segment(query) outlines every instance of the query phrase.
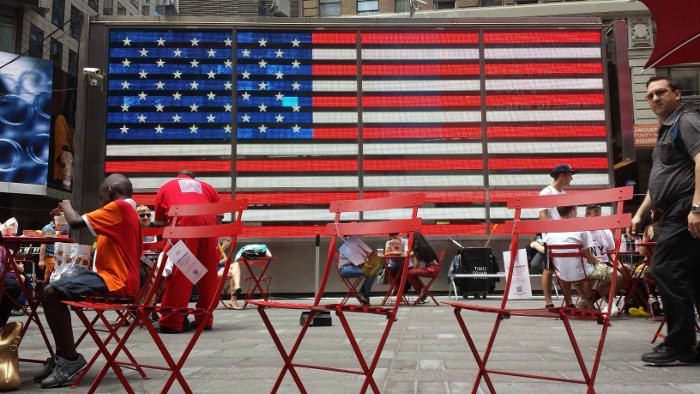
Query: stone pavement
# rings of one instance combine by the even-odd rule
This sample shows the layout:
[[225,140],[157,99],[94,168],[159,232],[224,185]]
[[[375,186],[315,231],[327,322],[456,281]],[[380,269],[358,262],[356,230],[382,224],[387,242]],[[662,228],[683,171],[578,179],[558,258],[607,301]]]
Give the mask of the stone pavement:
[[[426,305],[400,308],[398,321],[394,325],[379,362],[375,377],[382,393],[469,393],[476,371],[476,364],[459,329],[451,307]],[[250,307],[241,311],[220,309],[216,310],[214,330],[203,333],[182,371],[195,393],[268,393],[283,363],[256,310]],[[651,348],[649,341],[658,323],[642,318],[624,317],[612,320],[596,384],[597,391],[603,393],[700,393],[700,366],[650,367],[640,361],[640,355]],[[514,317],[504,321],[491,358],[491,367],[516,370],[526,373],[546,373],[562,377],[580,377],[580,372],[562,324],[558,320]],[[312,363],[324,360],[337,367],[356,368],[357,362],[337,318],[333,317],[333,327],[311,327],[295,361]],[[353,393],[359,391],[360,377],[316,370],[299,370],[309,393]],[[585,393],[584,386],[495,375],[493,379],[499,393]],[[351,315],[351,324],[362,348],[373,348],[385,323],[384,316]],[[291,310],[273,310],[269,314],[287,346],[298,333],[300,312]],[[152,364],[164,364],[146,332],[141,329],[132,335],[130,349],[139,360]],[[591,322],[573,322],[585,359],[590,363],[601,327]],[[478,347],[484,349],[493,321],[493,315],[463,312]],[[164,372],[148,370],[151,379],[143,380],[134,371],[124,371],[136,392],[158,392],[164,381]],[[21,357],[46,358],[37,329],[32,326],[20,349]],[[40,370],[39,364],[20,363],[24,392],[46,392],[32,382],[32,376]],[[99,392],[123,393],[124,389],[111,371],[100,387]],[[179,354],[190,334],[164,336],[169,349]],[[97,371],[92,370],[83,384],[76,391],[69,387],[51,390],[52,394],[84,392]],[[89,338],[78,348],[87,358],[97,350]],[[512,301],[516,307],[540,307],[543,300]],[[290,377],[286,378],[280,391],[284,393],[299,392]],[[485,300],[469,299],[470,304],[497,305],[499,297],[491,296]],[[78,319],[73,318],[75,333],[81,332]],[[182,392],[176,382],[170,392]],[[489,392],[483,384],[481,392]]]

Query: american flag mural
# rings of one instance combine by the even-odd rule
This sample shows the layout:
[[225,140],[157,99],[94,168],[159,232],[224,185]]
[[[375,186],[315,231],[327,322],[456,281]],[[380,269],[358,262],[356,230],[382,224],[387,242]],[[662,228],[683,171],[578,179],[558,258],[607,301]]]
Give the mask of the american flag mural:
[[110,31],[106,172],[124,172],[134,181],[137,202],[152,205],[156,189],[180,169],[191,169],[225,195],[249,198],[253,206],[244,214],[249,237],[306,236],[318,233],[318,227],[331,219],[326,209],[330,200],[375,197],[414,191],[426,191],[428,202],[421,212],[427,235],[485,234],[497,223],[512,216],[502,204],[507,196],[536,193],[552,180],[547,174],[557,163],[568,163],[581,172],[573,177],[575,186],[590,188],[607,186],[611,183],[601,36],[600,29],[525,30],[303,31],[233,29],[229,30],[114,30]]

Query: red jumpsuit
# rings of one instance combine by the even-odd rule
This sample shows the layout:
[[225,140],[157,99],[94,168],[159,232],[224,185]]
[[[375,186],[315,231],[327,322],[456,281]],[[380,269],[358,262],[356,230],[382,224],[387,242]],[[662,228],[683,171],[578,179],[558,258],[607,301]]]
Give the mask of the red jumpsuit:
[[[167,182],[159,188],[155,202],[155,220],[163,222],[172,220],[166,214],[171,206],[179,204],[193,204],[218,202],[220,198],[219,194],[211,185],[194,179],[186,175],[179,175],[178,177]],[[217,277],[217,267],[220,255],[216,238],[202,238],[200,239],[188,239],[184,241],[187,247],[207,269],[207,272],[197,284],[199,294],[197,308],[207,308],[216,295]],[[183,273],[174,267],[173,274],[166,279],[166,284],[161,306],[166,307],[186,307],[190,299],[192,284]],[[217,224],[215,215],[179,217],[177,224],[181,226],[200,226]],[[180,314],[171,314],[163,313],[159,321],[160,326],[178,332],[182,330],[184,316]]]

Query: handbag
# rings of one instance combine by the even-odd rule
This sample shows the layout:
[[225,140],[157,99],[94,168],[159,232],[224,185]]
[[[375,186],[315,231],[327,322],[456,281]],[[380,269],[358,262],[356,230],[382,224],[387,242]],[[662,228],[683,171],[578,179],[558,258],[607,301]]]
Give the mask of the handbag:
[[384,266],[384,260],[374,252],[370,252],[370,253],[366,255],[364,263],[359,267],[363,272],[365,276],[369,277],[374,278]]
[[0,329],[0,390],[4,391],[11,390],[15,390],[21,388],[21,380],[19,372],[18,351],[18,347],[21,340],[20,334],[23,326],[22,322],[10,322]]

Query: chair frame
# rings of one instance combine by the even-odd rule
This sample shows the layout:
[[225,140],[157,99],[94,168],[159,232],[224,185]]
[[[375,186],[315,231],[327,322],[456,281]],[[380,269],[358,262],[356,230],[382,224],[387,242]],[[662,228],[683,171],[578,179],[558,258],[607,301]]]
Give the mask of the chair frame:
[[[436,306],[440,306],[440,304],[434,296],[430,290],[430,288],[435,281],[440,275],[444,261],[445,251],[441,251],[438,262],[438,267],[437,271],[435,275],[431,277],[419,276],[415,276],[423,285],[420,292],[415,300],[412,305],[415,306],[417,305],[419,301],[424,295],[429,296]],[[430,278],[428,283],[424,283],[421,278]]]
[[365,277],[366,276],[362,275],[347,277],[342,276],[340,272],[340,268],[338,265],[339,255],[337,252],[334,257],[337,272],[339,277],[346,287],[347,289],[340,302],[341,305],[345,305],[350,298],[355,298],[359,302],[361,302],[359,295],[359,287]]
[[[525,197],[518,197],[508,201],[507,207],[515,210],[514,219],[505,223],[506,231],[512,234],[510,246],[511,258],[503,298],[499,307],[492,307],[473,305],[456,302],[443,302],[454,307],[455,316],[478,367],[478,371],[472,387],[472,393],[476,393],[483,378],[490,392],[496,393],[491,375],[504,375],[535,379],[581,384],[586,385],[588,393],[595,393],[594,386],[610,321],[611,304],[604,310],[600,312],[561,307],[547,308],[508,308],[508,298],[518,247],[519,235],[532,234],[540,232],[560,232],[585,231],[608,228],[615,228],[615,252],[619,251],[621,230],[631,224],[631,214],[623,213],[623,202],[632,198],[632,187],[624,187],[592,191],[579,191],[567,194]],[[561,319],[582,373],[582,378],[578,379],[547,375],[539,375],[487,368],[488,363],[501,322],[512,316]],[[521,219],[521,210],[527,208],[538,209],[571,205],[586,205],[596,203],[615,203],[615,214],[610,216],[589,217],[554,220],[537,220],[525,221]],[[570,323],[571,319],[595,321],[602,326],[594,359],[589,369],[582,355]],[[462,316],[462,309],[495,314],[496,318],[486,347],[482,355],[478,350]],[[617,275],[612,275],[609,300],[613,300]],[[619,256],[613,262],[613,272],[617,271]]]

